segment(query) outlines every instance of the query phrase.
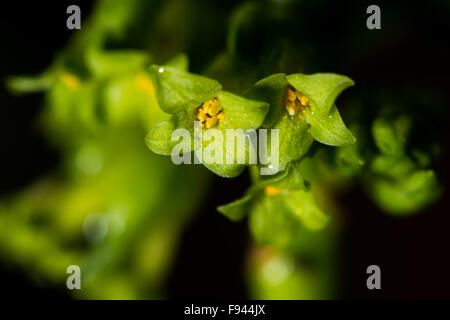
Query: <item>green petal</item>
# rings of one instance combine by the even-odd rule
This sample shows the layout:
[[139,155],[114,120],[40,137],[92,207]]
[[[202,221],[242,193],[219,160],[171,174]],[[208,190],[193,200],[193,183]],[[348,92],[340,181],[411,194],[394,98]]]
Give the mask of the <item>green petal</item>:
[[299,190],[297,191],[292,191],[285,195],[285,202],[287,206],[302,222],[308,229],[314,230],[318,230],[322,228],[326,225],[330,218],[324,213],[321,210],[317,205],[313,196],[312,192],[304,190]]
[[192,109],[200,106],[200,104],[217,96],[221,88],[220,83],[215,80],[207,78],[202,76],[189,73],[170,66],[162,66],[152,65],[149,70],[152,77],[158,102],[162,110],[172,114],[184,110]]
[[218,211],[233,221],[239,221],[243,219],[248,213],[251,207],[252,201],[252,195],[247,195],[242,198],[234,201],[228,204],[220,206],[217,209]]
[[345,125],[336,107],[337,106],[333,106],[328,116],[322,117],[319,115],[312,112],[307,113],[306,116],[307,120],[311,126],[310,131],[311,134],[314,139],[324,144],[334,146],[344,146],[353,144],[356,140],[355,138]]
[[307,96],[312,102],[313,111],[323,118],[329,114],[338,95],[345,89],[355,84],[350,78],[341,75],[329,73],[318,73],[310,75],[298,74],[294,74],[287,76],[287,79],[290,84],[299,91]]
[[244,93],[244,96],[250,99],[269,102],[270,109],[262,126],[265,127],[270,127],[274,125],[276,121],[278,121],[280,117],[282,112],[285,108],[283,104],[283,97],[285,89],[289,83],[288,82],[284,73],[278,73],[280,74],[275,74],[261,80],[256,83],[249,89]]

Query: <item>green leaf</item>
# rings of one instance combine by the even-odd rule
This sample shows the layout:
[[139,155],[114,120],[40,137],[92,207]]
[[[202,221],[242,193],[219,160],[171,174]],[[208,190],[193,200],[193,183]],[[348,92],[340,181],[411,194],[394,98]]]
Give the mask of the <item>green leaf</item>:
[[345,125],[335,105],[331,109],[329,116],[323,117],[323,118],[317,115],[312,112],[306,114],[307,121],[311,125],[310,132],[314,139],[324,144],[334,146],[345,146],[353,144],[356,140],[355,138]]
[[220,83],[216,81],[202,76],[189,73],[173,67],[152,65],[150,71],[158,102],[162,110],[172,114],[184,110],[192,109],[198,107],[202,103],[216,97],[221,89]]
[[350,78],[341,75],[329,73],[318,73],[310,75],[298,74],[294,74],[287,76],[288,82],[296,89],[308,97],[311,101],[311,105],[314,113],[316,113],[322,119],[326,117],[332,110],[336,97],[345,89],[355,84]]
[[252,194],[248,194],[242,198],[234,201],[228,204],[219,206],[217,209],[218,211],[233,221],[239,221],[243,219],[247,215],[251,208],[252,202]]
[[287,206],[302,222],[308,229],[314,230],[318,230],[324,227],[329,221],[329,217],[324,213],[321,210],[317,205],[313,196],[312,192],[304,190],[299,190],[295,191],[290,191],[285,197],[285,201]]

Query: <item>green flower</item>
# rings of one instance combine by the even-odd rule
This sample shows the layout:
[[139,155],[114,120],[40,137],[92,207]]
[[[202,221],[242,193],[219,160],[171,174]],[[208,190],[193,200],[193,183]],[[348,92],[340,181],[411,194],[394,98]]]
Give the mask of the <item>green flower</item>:
[[[220,83],[215,80],[202,76],[193,74],[168,66],[160,66],[154,65],[149,68],[157,99],[162,110],[172,115],[168,121],[160,123],[150,130],[146,138],[147,146],[156,153],[166,155],[182,154],[184,164],[189,162],[190,157],[189,152],[194,151],[197,158],[201,160],[206,167],[220,176],[227,177],[233,177],[239,175],[249,163],[250,155],[254,153],[252,145],[246,135],[247,130],[260,128],[269,109],[268,103],[248,99],[222,90]],[[228,136],[227,129],[237,129],[232,133],[236,136]],[[239,141],[244,141],[243,145],[239,146]],[[183,139],[180,144],[179,136]]]
[[334,103],[337,96],[346,88],[354,84],[352,80],[347,77],[335,74],[315,74],[311,75],[295,74],[287,76],[283,74],[274,74],[258,82],[244,93],[244,97],[268,102],[271,107],[262,127],[266,128],[279,129],[279,149],[280,161],[279,167],[282,171],[290,161],[299,159],[307,152],[314,139],[326,145],[337,146],[345,146],[353,144],[356,140],[352,134],[345,125]]
[[219,206],[218,211],[234,221],[239,221],[249,214],[249,222],[252,235],[261,243],[273,245],[281,248],[285,248],[297,242],[298,236],[305,229],[312,231],[320,230],[329,222],[329,216],[322,211],[316,203],[313,193],[306,187],[303,181],[299,162],[290,162],[284,171],[270,177],[258,177],[256,172],[254,176],[255,181],[244,197],[226,205]]

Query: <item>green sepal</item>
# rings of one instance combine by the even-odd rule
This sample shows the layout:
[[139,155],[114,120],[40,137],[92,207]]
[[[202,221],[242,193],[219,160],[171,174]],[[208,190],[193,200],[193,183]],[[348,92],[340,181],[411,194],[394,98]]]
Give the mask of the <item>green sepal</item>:
[[181,111],[171,116],[169,120],[159,123],[148,132],[145,139],[146,144],[149,149],[158,154],[165,155],[171,155],[173,149],[177,144],[181,143],[180,139],[172,142],[172,134],[177,129],[186,129],[190,135],[190,144],[186,146],[184,152],[189,152],[193,150],[194,139],[193,136],[193,120],[192,116],[188,116],[188,112]]
[[187,71],[189,66],[189,61],[188,56],[182,53],[175,56],[165,63],[165,65],[175,68],[176,68],[183,71]]
[[329,220],[329,216],[322,212],[322,210],[318,207],[311,191],[303,190],[297,190],[295,191],[290,191],[284,196],[286,205],[302,222],[308,229],[314,230],[318,230],[323,228],[327,224]]
[[241,129],[246,130],[259,128],[262,124],[266,116],[269,109],[269,104],[265,102],[248,99],[225,91],[220,91],[217,96],[219,101],[223,107],[223,111],[225,115],[225,119],[224,123],[218,125],[219,129]]
[[[279,129],[279,166],[280,170],[284,170],[289,162],[297,160],[303,157],[309,149],[313,141],[313,139],[309,131],[309,127],[305,120],[297,117],[288,117],[281,118],[273,128],[274,129]],[[269,146],[272,146],[272,140],[271,138]]]
[[228,204],[217,207],[217,210],[232,221],[239,221],[243,219],[247,215],[251,208],[253,194],[247,194],[242,198],[234,201]]
[[311,127],[310,132],[313,138],[318,141],[324,144],[332,146],[345,146],[350,145],[356,142],[356,140],[352,133],[347,128],[342,119],[336,106],[332,105],[330,113],[326,117],[322,117],[317,115],[313,112],[306,112],[306,118]]
[[300,170],[300,161],[296,161],[288,164],[285,170],[273,176],[261,176],[257,183],[262,186],[271,186],[279,189],[286,190],[300,190],[305,189],[305,185]]
[[275,196],[263,196],[256,200],[249,216],[249,227],[251,233],[258,243],[269,245],[272,245],[279,248],[286,248],[296,242],[297,236],[303,227],[300,220],[291,214],[284,204],[284,198],[280,195]]
[[272,127],[279,120],[283,110],[285,110],[283,99],[284,92],[289,83],[288,82],[285,74],[281,73],[277,74],[274,74],[265,78],[261,80],[256,83],[244,93],[244,96],[250,99],[269,102],[270,109],[262,125],[263,127],[268,128]]
[[315,231],[322,229],[329,221],[329,217],[322,212],[316,204],[311,192],[304,190],[286,191],[277,195],[260,195],[254,202],[250,215],[249,223],[251,232],[258,242],[264,244],[273,245],[280,248],[287,248],[298,242],[300,232],[305,229]]
[[155,89],[157,99],[160,106],[163,111],[173,114],[179,111],[193,109],[200,106],[204,102],[216,97],[222,87],[218,81],[206,77],[189,73],[170,66],[164,66],[152,65],[149,70]]

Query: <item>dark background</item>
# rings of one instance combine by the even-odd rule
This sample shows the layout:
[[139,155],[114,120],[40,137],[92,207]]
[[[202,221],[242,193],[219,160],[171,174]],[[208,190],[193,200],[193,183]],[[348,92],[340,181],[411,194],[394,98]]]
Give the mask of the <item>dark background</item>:
[[[450,235],[448,231],[450,224],[448,194],[446,188],[440,200],[422,213],[405,219],[391,217],[378,210],[359,188],[355,187],[339,197],[346,211],[341,250],[340,278],[343,298],[407,298],[450,299],[450,260],[449,253]],[[432,0],[418,6],[411,3],[377,2],[382,12],[382,30],[370,31],[365,27],[367,2],[330,1],[328,6],[321,8],[315,32],[320,38],[319,45],[325,51],[339,50],[341,56],[336,60],[331,59],[324,67],[329,71],[345,74],[354,79],[358,87],[368,87],[382,83],[397,87],[418,86],[432,89],[444,96],[448,107],[450,101],[449,78],[450,73],[448,44],[450,32],[450,9],[443,12]],[[215,179],[214,194],[184,234],[182,245],[169,285],[169,297],[176,298],[245,298],[247,294],[241,275],[248,234],[246,223],[231,223],[215,212],[216,205],[239,197],[248,184],[248,177],[244,175],[233,180]],[[75,3],[81,4],[82,18],[87,16],[92,7],[90,1],[25,1],[19,1],[0,7],[0,37],[2,45],[0,52],[0,75],[2,79],[11,74],[37,74],[50,64],[57,50],[64,47],[72,32],[65,27],[67,5]],[[35,120],[42,108],[43,97],[40,93],[16,97],[9,94],[2,83],[0,87],[0,195],[15,193],[56,166],[58,162],[58,153],[53,150],[35,124]],[[69,299],[68,293],[57,288],[36,286],[22,271],[7,268],[0,264],[1,289],[11,297]],[[445,188],[449,183],[448,154],[449,137],[447,129],[442,137],[443,151],[435,166]],[[372,264],[380,265],[382,273],[382,291],[369,291],[366,287],[366,267]],[[360,30],[364,35],[361,41],[341,41],[352,30]]]

